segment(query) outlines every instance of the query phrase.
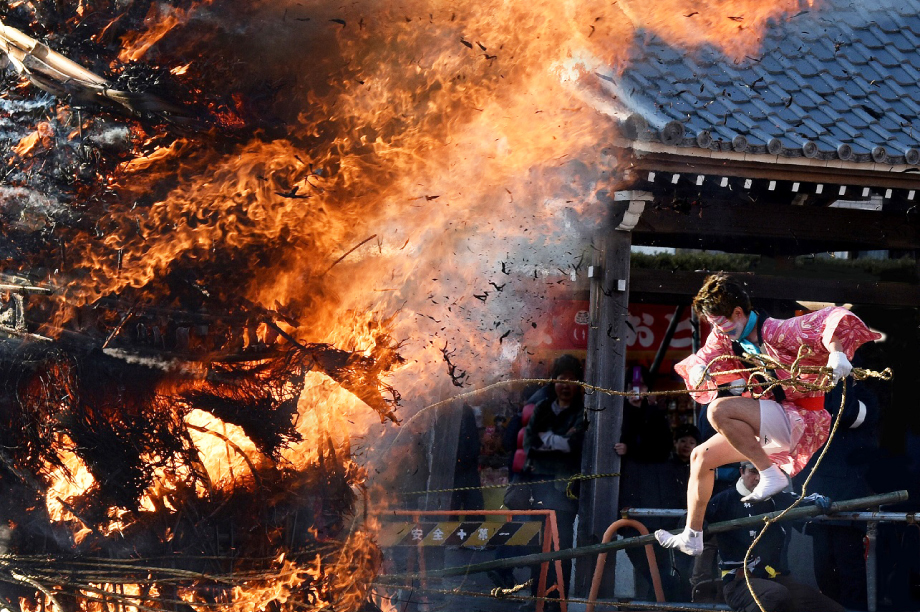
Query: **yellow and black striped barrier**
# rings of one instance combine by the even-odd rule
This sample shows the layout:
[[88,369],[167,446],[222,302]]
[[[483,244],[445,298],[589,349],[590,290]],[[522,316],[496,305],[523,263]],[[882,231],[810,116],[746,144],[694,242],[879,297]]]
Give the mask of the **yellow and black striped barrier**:
[[453,546],[471,548],[490,546],[533,546],[541,544],[542,521],[515,521],[509,522],[487,521],[450,521],[446,522],[405,522],[383,523],[377,541],[381,547],[408,546]]

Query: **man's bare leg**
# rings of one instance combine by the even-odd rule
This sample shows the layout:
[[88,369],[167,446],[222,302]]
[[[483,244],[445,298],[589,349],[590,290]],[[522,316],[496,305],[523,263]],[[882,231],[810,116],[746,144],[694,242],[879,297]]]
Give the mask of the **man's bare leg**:
[[675,548],[687,554],[695,556],[703,551],[702,531],[706,507],[712,494],[715,469],[729,463],[744,460],[744,456],[729,443],[721,433],[717,433],[694,449],[691,458],[691,469],[688,487],[688,521],[683,533],[675,535],[663,530],[656,530],[655,535],[659,543],[666,548]]
[[787,484],[786,476],[777,466],[773,465],[758,439],[761,427],[760,400],[742,397],[719,398],[710,405],[708,416],[711,423],[735,449],[755,465],[760,473],[760,481],[753,491],[741,501],[760,501],[768,498],[785,488]]
[[707,505],[712,495],[716,469],[724,465],[745,460],[745,456],[733,447],[726,439],[723,434],[719,433],[713,436],[695,448],[691,457],[691,471],[688,486],[687,496],[688,506],[688,526],[695,530],[702,530]]
[[683,533],[674,535],[662,530],[655,531],[656,538],[663,546],[676,548],[690,555],[698,555],[702,550],[702,530],[706,507],[712,494],[716,468],[731,463],[749,459],[763,472],[773,467],[768,457],[761,447],[758,438],[760,430],[760,405],[758,400],[747,398],[718,398],[709,406],[708,418],[719,433],[695,448],[691,457],[691,472],[688,487],[688,516],[687,525]]

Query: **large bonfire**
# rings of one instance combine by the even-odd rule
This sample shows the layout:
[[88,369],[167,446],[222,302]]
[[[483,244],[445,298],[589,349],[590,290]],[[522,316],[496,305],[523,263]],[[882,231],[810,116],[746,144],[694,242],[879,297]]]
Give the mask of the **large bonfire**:
[[598,222],[602,192],[615,188],[615,161],[604,148],[619,118],[592,78],[595,69],[613,70],[627,60],[629,42],[644,27],[681,43],[745,40],[727,52],[740,56],[758,43],[756,33],[766,20],[801,9],[799,2],[753,3],[740,26],[738,3],[501,1],[328,3],[288,0],[12,0],[0,3],[1,37],[9,64],[2,91],[4,176],[1,184],[0,473],[11,557],[0,566],[0,605],[76,609],[210,607],[356,610],[363,605],[381,557],[373,542],[373,522],[357,510],[368,472],[351,447],[356,436],[379,439],[380,421],[394,421],[447,393],[461,363],[465,382],[484,382],[507,369],[528,341],[534,301],[552,281],[581,273],[580,219]]

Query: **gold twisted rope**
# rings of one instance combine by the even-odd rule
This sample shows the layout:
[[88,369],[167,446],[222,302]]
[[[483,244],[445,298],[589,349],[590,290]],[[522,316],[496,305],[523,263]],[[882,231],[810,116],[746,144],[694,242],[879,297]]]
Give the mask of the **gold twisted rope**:
[[[791,388],[801,393],[826,392],[834,388],[831,369],[825,366],[802,366],[801,361],[813,352],[806,345],[800,345],[796,359],[790,364],[785,364],[765,354],[724,355],[713,358],[706,366],[703,375],[707,375],[716,363],[729,360],[738,360],[752,367],[718,371],[720,376],[751,374],[751,376],[759,375],[764,381],[737,385],[729,385],[729,389],[738,393],[748,390],[754,399],[759,399],[777,387]],[[576,474],[569,477],[538,481],[408,492],[403,495],[416,495],[500,488],[567,481],[566,494],[569,499],[577,499],[572,488],[576,481],[620,476],[620,472],[604,474]],[[422,413],[452,404],[457,401],[481,395],[496,389],[515,385],[555,383],[555,379],[537,378],[526,378],[501,381],[425,406],[405,423],[406,427]],[[686,389],[642,392],[638,394],[631,391],[618,391],[578,381],[566,381],[566,383],[582,387],[586,392],[625,397],[641,397],[691,395],[709,393],[711,389]],[[853,367],[849,375],[857,381],[872,378],[890,381],[893,376],[890,367],[880,371]],[[814,382],[805,381],[801,376],[815,373],[820,377]],[[788,372],[788,377],[780,378],[775,375],[776,370]]]

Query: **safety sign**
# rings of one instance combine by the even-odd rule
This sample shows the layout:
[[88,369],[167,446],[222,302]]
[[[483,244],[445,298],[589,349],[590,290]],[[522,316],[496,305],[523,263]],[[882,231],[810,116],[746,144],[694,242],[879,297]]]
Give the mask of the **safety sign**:
[[542,521],[522,521],[518,522],[426,522],[384,523],[378,537],[378,544],[383,547],[400,546],[448,546],[477,547],[502,545],[507,546],[530,546],[539,544]]

